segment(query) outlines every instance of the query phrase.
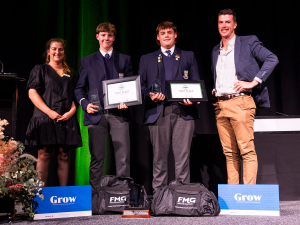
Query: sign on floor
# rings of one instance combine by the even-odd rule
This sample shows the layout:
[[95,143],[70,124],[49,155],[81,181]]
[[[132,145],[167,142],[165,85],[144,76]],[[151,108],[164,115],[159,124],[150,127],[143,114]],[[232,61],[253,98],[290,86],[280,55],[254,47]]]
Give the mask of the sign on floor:
[[44,202],[38,197],[34,198],[34,203],[33,205],[36,212],[34,220],[46,219],[61,218],[71,217],[88,216],[92,215],[91,185],[87,186],[76,186],[54,187],[42,187],[42,193],[44,196]]
[[220,215],[248,215],[271,216],[280,216],[279,199],[279,185],[263,185],[259,184],[255,185],[236,185],[218,184],[218,198],[221,210]]

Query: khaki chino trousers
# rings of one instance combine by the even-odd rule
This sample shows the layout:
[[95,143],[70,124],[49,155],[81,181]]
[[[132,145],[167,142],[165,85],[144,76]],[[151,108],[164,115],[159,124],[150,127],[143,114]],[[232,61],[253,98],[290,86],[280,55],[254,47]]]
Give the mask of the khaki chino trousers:
[[256,109],[255,103],[252,97],[247,95],[243,95],[227,100],[220,100],[214,104],[217,127],[224,154],[226,157],[226,161],[228,177],[228,184],[239,184],[240,180],[239,180],[241,171],[240,166],[240,157],[243,159],[243,178],[244,184],[256,184],[257,170],[258,167],[257,158],[254,145],[254,120]]

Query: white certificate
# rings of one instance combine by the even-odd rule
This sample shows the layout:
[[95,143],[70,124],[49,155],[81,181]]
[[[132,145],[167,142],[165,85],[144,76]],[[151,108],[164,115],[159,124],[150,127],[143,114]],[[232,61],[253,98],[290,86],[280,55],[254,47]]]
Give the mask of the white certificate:
[[136,80],[133,80],[131,81],[116,83],[107,84],[107,93],[108,103],[109,105],[114,104],[124,103],[128,102],[137,101],[138,99],[137,95]]
[[199,83],[191,83],[187,84],[181,83],[171,83],[171,92],[172,98],[181,98],[186,99],[199,98],[203,98],[201,87],[201,84]]

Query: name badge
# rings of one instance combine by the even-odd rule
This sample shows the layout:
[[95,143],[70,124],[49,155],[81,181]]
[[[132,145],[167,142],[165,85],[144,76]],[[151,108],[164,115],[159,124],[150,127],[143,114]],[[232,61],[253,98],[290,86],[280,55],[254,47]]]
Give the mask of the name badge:
[[188,70],[184,70],[184,74],[183,78],[186,79],[188,79]]
[[123,73],[119,73],[119,78],[124,78],[124,74]]

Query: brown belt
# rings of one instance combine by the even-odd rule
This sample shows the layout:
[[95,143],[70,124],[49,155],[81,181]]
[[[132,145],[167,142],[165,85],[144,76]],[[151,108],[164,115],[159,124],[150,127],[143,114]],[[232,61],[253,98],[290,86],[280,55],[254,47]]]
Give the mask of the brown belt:
[[244,93],[240,93],[225,95],[216,97],[218,98],[218,102],[220,100],[227,100],[232,99],[232,98],[241,96],[246,95],[250,96],[252,94],[249,92],[242,92]]

